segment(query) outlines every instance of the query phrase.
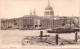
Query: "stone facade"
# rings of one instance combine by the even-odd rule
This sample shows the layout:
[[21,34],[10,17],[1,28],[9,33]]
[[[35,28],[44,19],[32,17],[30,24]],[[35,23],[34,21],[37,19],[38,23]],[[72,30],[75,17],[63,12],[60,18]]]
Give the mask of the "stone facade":
[[63,23],[63,20],[59,19],[55,20],[56,19],[42,19],[41,22],[41,27],[44,28],[50,28],[61,27]]
[[18,24],[19,20],[15,18],[16,19],[4,19],[6,20],[2,19],[1,22],[1,29],[8,29],[15,28],[13,29],[17,28],[18,28],[18,26],[19,22]]

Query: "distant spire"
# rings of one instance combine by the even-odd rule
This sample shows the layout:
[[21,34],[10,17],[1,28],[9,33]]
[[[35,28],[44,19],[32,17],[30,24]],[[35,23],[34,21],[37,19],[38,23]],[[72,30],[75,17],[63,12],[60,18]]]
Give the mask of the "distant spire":
[[32,15],[32,11],[30,9],[30,15]]
[[50,7],[50,4],[49,0],[48,0],[48,4]]
[[36,15],[36,12],[34,8],[33,14]]

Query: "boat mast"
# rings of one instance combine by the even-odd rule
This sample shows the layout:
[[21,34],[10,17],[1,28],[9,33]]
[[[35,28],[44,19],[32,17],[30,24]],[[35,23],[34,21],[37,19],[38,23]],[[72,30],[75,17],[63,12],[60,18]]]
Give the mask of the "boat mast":
[[71,27],[71,17],[70,19],[70,29]]

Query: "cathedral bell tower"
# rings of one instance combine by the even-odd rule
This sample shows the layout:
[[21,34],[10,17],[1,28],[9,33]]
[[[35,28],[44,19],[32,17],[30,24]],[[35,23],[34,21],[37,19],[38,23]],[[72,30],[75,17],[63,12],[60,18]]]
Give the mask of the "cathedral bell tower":
[[49,0],[48,2],[48,6],[46,7],[44,12],[44,16],[49,17],[50,17],[54,16],[54,12],[52,7],[51,6]]

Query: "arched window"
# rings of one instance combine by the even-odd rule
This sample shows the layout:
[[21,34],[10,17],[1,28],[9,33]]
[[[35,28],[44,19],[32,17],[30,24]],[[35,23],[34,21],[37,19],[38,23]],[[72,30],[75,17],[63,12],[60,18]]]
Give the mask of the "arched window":
[[50,11],[50,15],[53,15],[53,13],[54,12]]
[[46,15],[49,15],[49,12],[46,12]]
[[30,18],[30,25],[32,22],[32,18]]

